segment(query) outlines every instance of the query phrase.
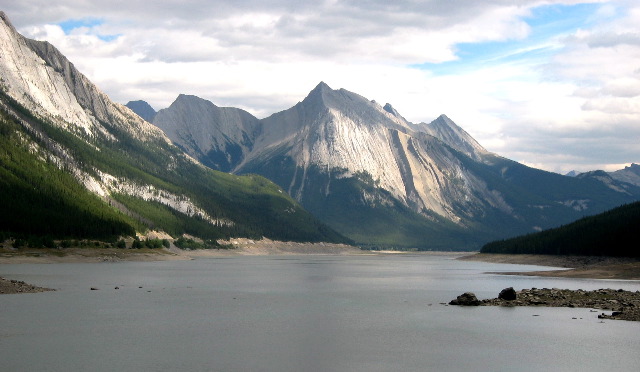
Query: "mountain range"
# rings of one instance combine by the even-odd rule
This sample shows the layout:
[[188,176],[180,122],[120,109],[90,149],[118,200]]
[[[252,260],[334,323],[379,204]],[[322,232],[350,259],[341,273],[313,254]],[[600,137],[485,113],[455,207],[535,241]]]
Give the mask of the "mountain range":
[[632,183],[603,172],[591,172],[573,178],[531,168],[489,152],[444,114],[430,123],[410,123],[389,104],[382,105],[344,89],[334,90],[322,81],[301,101],[291,108],[260,120],[242,109],[217,106],[211,102],[195,96],[180,95],[169,107],[156,112],[152,123],[164,131],[172,141],[190,155],[212,168],[236,174],[259,174],[273,181],[322,221],[344,235],[365,246],[430,249],[473,249],[488,241],[550,228],[636,200],[640,197],[640,187]]
[[83,75],[70,61],[48,42],[28,39],[18,33],[4,13],[0,12],[0,181],[0,238],[44,235],[55,238],[98,238],[111,240],[121,236],[130,236],[153,229],[162,231],[176,237],[187,234],[210,240],[235,236],[284,240],[346,242],[350,241],[316,219],[280,188],[265,178],[256,175],[239,176],[209,169],[174,145],[164,132],[141,118],[128,108],[113,102]]
[[604,177],[605,180],[609,176],[614,179],[618,181],[635,185],[640,187],[640,165],[633,163],[629,166],[627,166],[623,169],[618,170],[611,172],[607,172],[596,170],[597,171],[581,172],[572,171],[568,173],[567,172],[567,176],[578,177],[590,177],[599,175]]
[[291,108],[260,119],[238,108],[220,107],[196,96],[180,95],[171,106],[156,112],[143,101],[129,103],[130,108],[113,102],[50,43],[23,38],[0,11],[0,199],[0,237],[35,234],[63,237],[117,237],[156,229],[176,237],[186,234],[212,240],[234,236],[304,241],[353,242],[373,248],[478,249],[485,242],[556,226],[639,199],[640,188],[630,180],[598,171],[569,177],[530,168],[488,151],[444,114],[430,123],[410,123],[389,104],[382,105],[344,89],[335,90],[321,82],[304,99]]

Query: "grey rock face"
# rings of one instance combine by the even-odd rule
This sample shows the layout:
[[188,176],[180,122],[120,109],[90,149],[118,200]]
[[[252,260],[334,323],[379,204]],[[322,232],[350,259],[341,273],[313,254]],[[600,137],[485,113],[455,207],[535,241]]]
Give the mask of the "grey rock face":
[[623,169],[609,173],[611,177],[619,181],[628,183],[636,186],[640,186],[640,165],[635,163]]
[[188,154],[215,169],[228,172],[232,171],[247,155],[252,150],[256,136],[260,130],[260,121],[249,113],[241,109],[233,108],[219,107],[208,101],[195,96],[180,95],[169,108],[160,110],[153,119],[153,124],[163,130],[172,141],[184,149]]
[[[355,174],[369,174],[378,187],[388,192],[403,204],[417,213],[428,211],[456,223],[466,218],[473,218],[480,204],[487,202],[497,207],[509,208],[498,193],[490,192],[482,181],[466,171],[457,156],[450,150],[462,145],[464,138],[460,137],[448,147],[443,145],[443,141],[423,130],[418,131],[389,105],[383,107],[361,96],[343,89],[334,90],[324,83],[320,83],[304,100],[291,108],[262,120],[262,133],[256,140],[254,149],[235,170],[241,173],[247,164],[271,156],[275,149],[280,149],[302,172],[311,167],[317,167],[342,177],[351,177]],[[298,175],[293,172],[286,190],[300,201],[304,198],[306,180],[294,180]],[[449,120],[441,119],[439,133],[449,133],[448,140],[462,130]],[[472,148],[478,153],[488,153],[474,141],[464,148]],[[444,129],[449,125],[455,125],[448,131]]]
[[99,136],[115,141],[112,129],[123,130],[139,139],[166,138],[157,128],[134,115],[125,106],[114,103],[82,74],[74,66],[65,56],[48,42],[28,39],[19,34],[11,24],[4,13],[0,13],[0,71],[2,71],[2,89],[25,108],[59,126],[75,133],[92,137]]

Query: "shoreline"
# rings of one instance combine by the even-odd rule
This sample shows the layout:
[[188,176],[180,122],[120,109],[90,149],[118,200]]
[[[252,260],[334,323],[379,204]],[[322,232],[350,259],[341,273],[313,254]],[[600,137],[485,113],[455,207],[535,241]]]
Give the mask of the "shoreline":
[[[490,306],[513,307],[521,306],[526,307],[561,307],[590,309],[591,313],[598,313],[598,319],[609,319],[633,321],[640,321],[640,291],[626,291],[622,289],[602,289],[587,291],[581,289],[575,290],[552,288],[534,288],[517,291],[512,287],[502,289],[497,298],[479,300],[472,291],[464,293],[448,303],[448,305],[461,306]],[[601,311],[608,311],[612,314],[607,314]]]
[[93,263],[135,261],[142,262],[178,260],[189,260],[205,257],[256,256],[279,255],[355,255],[372,254],[372,252],[362,250],[358,247],[341,244],[325,243],[306,243],[273,241],[268,239],[257,240],[245,239],[234,239],[219,242],[232,248],[184,250],[176,247],[152,249],[148,248],[137,249],[127,248],[24,248],[0,247],[0,264],[42,264],[65,263]]
[[579,256],[565,256],[518,254],[508,254],[477,253],[457,258],[461,260],[476,261],[494,263],[500,263],[557,267],[557,270],[514,272],[500,272],[497,274],[568,278],[599,279],[628,280],[640,280],[640,259],[623,257]]
[[[179,260],[190,260],[202,258],[281,255],[378,255],[421,254],[450,255],[459,260],[545,266],[559,268],[555,270],[512,272],[500,272],[496,274],[568,278],[631,280],[640,280],[640,259],[632,258],[577,256],[523,255],[473,253],[463,252],[411,252],[389,251],[369,251],[343,244],[282,242],[268,240],[233,239],[220,243],[233,248],[184,250],[174,247],[157,249],[85,248],[41,249],[0,247],[0,264],[100,263],[133,261],[140,262]],[[37,287],[23,282],[0,277],[0,294],[44,292],[51,289]]]
[[62,249],[36,248],[31,248],[9,249],[5,248],[0,250],[0,264],[43,264],[66,263],[94,263],[109,262],[138,261],[142,262],[149,261],[186,260],[190,258],[188,258],[166,249],[151,249],[147,248],[139,249],[105,248],[66,248]]
[[32,293],[36,293],[50,291],[55,291],[55,289],[40,287],[26,283],[22,281],[7,279],[3,277],[0,277],[0,294],[13,294]]

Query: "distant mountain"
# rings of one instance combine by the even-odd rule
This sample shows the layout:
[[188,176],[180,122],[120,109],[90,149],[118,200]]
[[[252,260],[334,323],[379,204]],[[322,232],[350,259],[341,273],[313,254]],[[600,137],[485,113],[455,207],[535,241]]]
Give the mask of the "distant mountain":
[[186,152],[209,167],[226,172],[233,170],[246,156],[253,149],[253,142],[258,134],[260,128],[258,119],[242,109],[218,107],[210,102],[195,96],[180,95],[168,109],[159,110],[153,123],[160,128],[179,146]]
[[146,101],[140,100],[136,101],[132,101],[128,102],[125,106],[132,110],[135,113],[148,122],[152,122],[156,115],[156,112]]
[[[527,167],[489,152],[444,114],[430,123],[413,124],[404,119],[389,103],[384,106],[344,89],[334,90],[321,82],[306,98],[291,108],[260,120],[242,121],[235,117],[221,115],[218,108],[210,102],[192,97],[179,97],[172,107],[160,111],[153,123],[167,130],[168,136],[177,144],[199,159],[217,168],[239,174],[260,174],[274,181],[316,216],[338,231],[365,246],[430,249],[473,249],[488,241],[557,226],[640,198],[640,188],[611,179],[596,177],[571,178]],[[212,149],[217,160],[226,155],[227,162],[208,162]],[[237,149],[233,153],[223,149]]]
[[620,170],[609,173],[612,178],[618,181],[640,186],[640,164],[631,164],[631,165]]
[[597,176],[604,177],[605,180],[610,178],[618,182],[625,183],[637,186],[640,186],[640,165],[633,163],[631,165],[622,169],[616,171],[610,172],[606,172],[606,176],[604,171],[592,171],[580,173],[574,170],[567,173],[567,176],[575,177],[579,176],[583,177],[588,176]]
[[172,144],[161,130],[142,119],[125,106],[114,103],[84,76],[50,43],[27,39],[18,34],[4,13],[0,12],[0,202],[0,237],[39,235],[82,238],[111,238],[151,229],[162,230],[174,236],[189,234],[208,239],[236,236],[303,241],[347,241],[342,236],[318,221],[277,186],[265,178],[255,175],[242,177],[211,170]]
[[640,249],[635,243],[638,239],[638,226],[640,226],[640,202],[634,202],[597,215],[584,218],[565,226],[511,239],[488,243],[481,249],[481,253],[534,254],[608,256],[640,257]]

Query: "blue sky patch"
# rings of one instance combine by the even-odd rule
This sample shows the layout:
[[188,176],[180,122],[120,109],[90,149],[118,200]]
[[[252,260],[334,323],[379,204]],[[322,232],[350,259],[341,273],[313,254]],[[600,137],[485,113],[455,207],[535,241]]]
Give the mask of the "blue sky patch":
[[90,31],[87,33],[93,35],[106,42],[109,42],[114,40],[121,36],[120,34],[106,35],[95,32],[95,28],[104,24],[104,20],[99,18],[85,18],[81,19],[72,19],[68,20],[58,23],[58,24],[68,36],[74,30],[81,28],[86,28]]
[[97,18],[86,18],[82,19],[72,19],[68,20],[58,23],[58,24],[63,30],[67,35],[77,28],[93,28],[102,25],[104,22],[104,20]]
[[457,60],[441,63],[431,63],[419,64],[411,67],[428,70],[437,75],[453,74],[497,64],[522,62],[527,63],[543,62],[555,54],[561,46],[556,40],[561,37],[593,24],[597,21],[594,16],[602,4],[577,4],[573,5],[545,5],[532,9],[531,15],[521,19],[531,27],[530,33],[525,39],[471,43],[462,43],[455,45]]

